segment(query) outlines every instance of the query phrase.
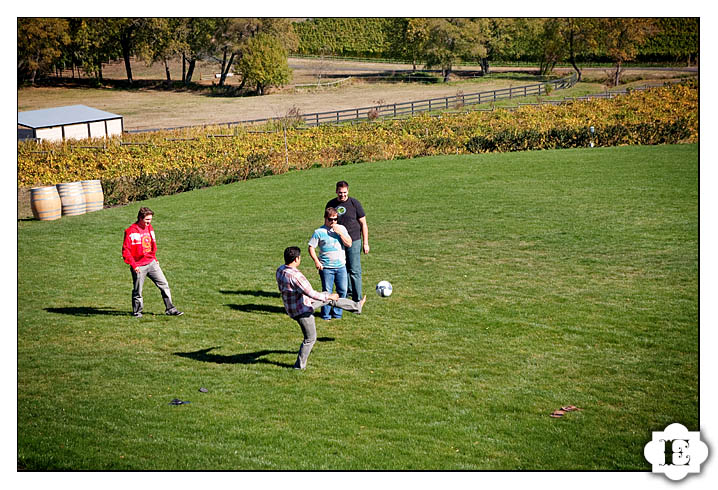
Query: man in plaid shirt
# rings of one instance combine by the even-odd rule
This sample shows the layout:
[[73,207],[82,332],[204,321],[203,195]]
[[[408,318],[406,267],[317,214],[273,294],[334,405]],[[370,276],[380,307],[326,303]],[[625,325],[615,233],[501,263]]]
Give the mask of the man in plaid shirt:
[[309,355],[316,340],[316,327],[313,313],[316,308],[329,304],[342,309],[360,314],[366,299],[366,295],[358,302],[345,298],[339,298],[338,293],[319,292],[315,291],[307,279],[298,269],[301,259],[299,247],[292,246],[285,249],[284,254],[285,265],[279,267],[276,272],[276,279],[287,314],[300,324],[304,338],[299,350],[297,360],[294,366],[295,369],[305,369]]

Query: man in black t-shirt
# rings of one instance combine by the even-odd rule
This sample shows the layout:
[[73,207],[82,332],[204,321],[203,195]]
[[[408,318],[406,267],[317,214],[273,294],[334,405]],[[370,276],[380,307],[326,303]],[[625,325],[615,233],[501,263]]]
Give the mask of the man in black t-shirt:
[[362,296],[362,286],[361,251],[367,254],[369,253],[368,228],[366,221],[366,215],[360,202],[348,195],[348,182],[339,180],[336,185],[336,191],[337,197],[328,202],[325,208],[334,207],[338,212],[338,223],[346,228],[352,240],[352,246],[346,249],[346,266],[348,274],[348,288],[347,297],[351,297],[355,301],[359,301]]

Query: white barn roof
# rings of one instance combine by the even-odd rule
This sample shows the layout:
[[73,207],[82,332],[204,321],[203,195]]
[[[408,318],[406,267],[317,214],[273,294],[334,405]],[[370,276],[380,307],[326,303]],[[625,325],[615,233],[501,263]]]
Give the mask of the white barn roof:
[[35,129],[100,121],[111,119],[121,119],[123,116],[82,105],[68,106],[22,112],[18,112],[18,125]]
[[22,112],[18,112],[18,139],[34,139],[38,141],[62,141],[70,139],[106,138],[123,135],[123,116],[82,105],[67,106]]

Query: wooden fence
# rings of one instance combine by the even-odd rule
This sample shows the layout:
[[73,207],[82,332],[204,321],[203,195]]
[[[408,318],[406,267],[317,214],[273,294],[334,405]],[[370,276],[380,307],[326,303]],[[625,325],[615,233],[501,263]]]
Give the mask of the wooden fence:
[[[411,116],[424,112],[439,111],[462,108],[466,106],[484,104],[517,97],[536,96],[547,95],[550,91],[572,87],[578,81],[575,73],[569,77],[518,87],[513,87],[468,94],[459,94],[451,96],[383,105],[379,105],[350,109],[303,114],[295,117],[301,120],[308,126],[315,126],[323,124],[334,124],[352,121],[372,120],[377,118]],[[197,126],[186,126],[166,128],[135,130],[125,130],[130,133],[152,132],[162,130],[172,130],[206,126],[224,126],[228,127],[252,124],[259,124],[284,119],[281,117],[273,117]]]
[[570,77],[519,87],[513,87],[469,94],[459,94],[451,96],[406,102],[372,106],[338,111],[334,111],[306,114],[300,116],[309,127],[329,123],[339,123],[354,120],[369,120],[379,118],[391,117],[412,116],[422,112],[443,111],[462,108],[466,106],[483,104],[516,97],[538,96],[546,95],[553,90],[573,87],[577,79],[575,74]]

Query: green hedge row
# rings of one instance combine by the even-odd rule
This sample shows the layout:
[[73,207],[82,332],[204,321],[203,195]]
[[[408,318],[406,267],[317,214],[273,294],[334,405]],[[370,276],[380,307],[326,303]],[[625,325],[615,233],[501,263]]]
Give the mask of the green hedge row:
[[297,54],[313,55],[331,54],[341,56],[351,56],[382,57],[387,56],[389,43],[387,33],[391,20],[387,18],[318,18],[294,24],[294,28],[300,40]]
[[[390,41],[392,34],[392,24],[398,18],[316,18],[292,24],[300,40],[296,55],[328,55],[375,58],[391,58]],[[670,17],[655,19],[659,31],[650,37],[638,51],[637,62],[680,62],[695,61],[699,48],[699,18]],[[580,55],[579,59],[581,63],[610,62],[611,58],[599,50],[589,55]],[[530,61],[527,56],[518,56],[519,60]],[[507,61],[499,59],[491,59],[493,63]]]

